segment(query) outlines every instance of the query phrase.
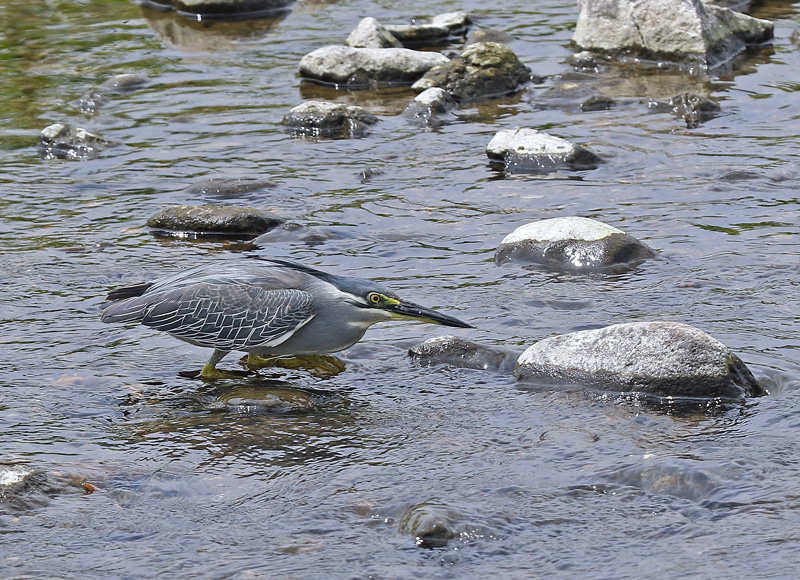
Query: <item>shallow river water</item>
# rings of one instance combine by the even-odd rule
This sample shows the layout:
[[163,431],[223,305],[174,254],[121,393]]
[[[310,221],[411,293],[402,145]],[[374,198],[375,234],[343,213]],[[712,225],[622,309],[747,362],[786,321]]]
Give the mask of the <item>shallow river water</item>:
[[[40,471],[39,485],[0,505],[0,578],[773,578],[800,577],[800,161],[800,4],[771,0],[751,13],[775,21],[775,41],[707,77],[677,72],[611,78],[605,89],[618,103],[605,112],[536,104],[565,65],[578,8],[566,0],[476,2],[300,1],[281,19],[248,26],[196,24],[121,0],[74,2],[9,0],[0,4],[0,353],[0,459]],[[672,320],[695,325],[734,349],[771,394],[723,412],[683,413],[585,393],[527,389],[504,374],[441,366],[421,367],[405,356],[410,346],[453,329],[414,324],[378,325],[342,356],[348,370],[327,380],[292,371],[263,371],[256,377],[207,383],[183,376],[202,367],[209,353],[143,327],[100,325],[97,309],[109,288],[162,276],[210,258],[279,256],[333,271],[377,278],[404,296],[475,324],[457,335],[517,351],[543,337],[634,320]],[[302,84],[296,73],[300,57],[323,45],[341,43],[364,15],[395,24],[459,9],[473,12],[478,26],[510,34],[510,46],[544,81],[511,98],[461,107],[437,130],[420,129],[399,113],[414,94],[406,89],[349,92]],[[495,265],[492,255],[503,236],[530,220],[575,215],[595,218],[621,228],[658,250],[660,257],[625,273],[581,275]],[[261,244],[156,237],[143,224],[168,204],[216,202],[253,206],[328,234],[317,244],[290,237]],[[514,176],[490,168],[484,148],[496,131],[517,126],[539,128],[589,147],[608,161],[593,171]],[[367,106],[382,119],[364,139],[293,139],[279,123],[289,109],[313,97]],[[40,159],[35,146],[41,128],[65,120],[122,143],[86,162]],[[693,128],[669,113],[650,112],[645,101],[688,91],[707,95],[721,104],[722,114]],[[199,179],[221,175],[269,179],[276,187],[225,200],[185,190]],[[79,98],[117,73],[139,73],[151,79],[146,88],[113,96],[93,114],[80,112]],[[419,522],[438,522],[451,536],[421,542],[412,531]],[[269,410],[236,402],[280,397],[284,404]],[[233,355],[221,366],[238,368]]]

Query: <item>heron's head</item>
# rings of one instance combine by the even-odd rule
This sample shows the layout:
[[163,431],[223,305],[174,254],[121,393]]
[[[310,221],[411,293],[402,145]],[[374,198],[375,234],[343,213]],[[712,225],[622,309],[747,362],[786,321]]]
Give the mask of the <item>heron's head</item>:
[[361,314],[375,322],[387,320],[411,320],[461,328],[472,328],[472,326],[456,318],[403,299],[393,292],[373,281],[360,278],[342,277],[338,276],[329,280],[338,290],[346,295],[348,303],[361,310]]

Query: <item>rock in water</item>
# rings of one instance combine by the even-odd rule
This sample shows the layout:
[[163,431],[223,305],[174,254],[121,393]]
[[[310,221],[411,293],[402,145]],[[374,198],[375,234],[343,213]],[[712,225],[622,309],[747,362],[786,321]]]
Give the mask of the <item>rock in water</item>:
[[506,45],[493,42],[483,42],[470,45],[457,57],[426,72],[424,76],[413,84],[413,88],[421,91],[433,87],[439,87],[445,90],[457,101],[471,101],[515,93],[531,80],[531,69],[521,63],[515,53]]
[[658,321],[619,324],[595,330],[582,331],[544,339],[531,346],[519,357],[514,373],[518,379],[543,384],[579,385],[602,392],[633,392],[660,397],[717,399],[739,401],[746,397],[764,395],[765,391],[758,383],[744,363],[724,345],[699,329],[681,323]]
[[653,249],[623,231],[602,222],[587,218],[570,216],[549,219],[532,222],[519,227],[503,239],[495,255],[496,263],[504,263],[510,261],[539,264],[551,268],[575,270],[595,270],[638,261],[656,256]]
[[285,221],[280,218],[266,214],[258,209],[225,205],[209,204],[200,206],[179,205],[166,208],[153,216],[148,220],[146,225],[161,233],[180,236],[188,233],[198,235],[235,236],[235,237],[259,235],[276,227]]
[[387,25],[386,29],[405,46],[417,46],[446,44],[455,38],[465,36],[471,21],[469,14],[462,11],[442,14],[433,17],[429,22],[404,25]]
[[356,48],[399,48],[403,46],[402,43],[377,20],[371,17],[366,17],[360,21],[357,27],[351,32],[346,41],[346,45]]
[[678,62],[699,63],[710,68],[724,63],[743,50],[748,45],[767,41],[773,37],[773,23],[726,9],[704,3],[700,0],[578,0],[580,12],[572,40],[579,48],[598,52]]
[[300,61],[299,70],[301,76],[311,80],[354,88],[361,88],[410,85],[431,68],[449,61],[446,56],[438,53],[417,51],[404,48],[358,48],[334,45],[320,48],[304,56]]
[[451,365],[457,367],[497,371],[497,372],[510,371],[518,358],[519,354],[505,349],[490,347],[451,335],[446,335],[427,340],[409,349],[409,355],[421,364],[429,366],[439,364]]
[[378,118],[367,110],[359,106],[323,101],[308,101],[290,110],[284,117],[282,122],[292,135],[335,138],[359,137],[365,135],[368,131],[368,127],[378,122]]
[[68,124],[57,123],[47,127],[41,132],[38,147],[40,156],[44,159],[86,160],[96,158],[104,149],[118,144],[113,141],[103,138],[84,129]]
[[576,170],[595,169],[603,160],[598,155],[584,147],[572,143],[566,140],[534,129],[522,128],[498,131],[487,145],[486,152],[489,158],[503,163],[507,172],[549,173],[561,169]]

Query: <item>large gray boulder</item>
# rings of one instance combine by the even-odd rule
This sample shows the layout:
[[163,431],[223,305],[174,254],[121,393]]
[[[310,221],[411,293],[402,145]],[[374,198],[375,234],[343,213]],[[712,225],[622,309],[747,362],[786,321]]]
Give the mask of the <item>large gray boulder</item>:
[[351,88],[366,88],[379,86],[410,85],[435,66],[449,62],[447,57],[439,53],[417,51],[404,48],[360,48],[334,45],[320,48],[304,56],[300,61],[299,70],[302,77],[320,82],[347,86]]
[[547,219],[529,223],[519,227],[503,239],[495,255],[496,262],[501,264],[511,261],[537,264],[551,268],[569,270],[598,270],[639,261],[656,256],[655,251],[647,245],[619,229],[599,221],[583,217],[569,216]]
[[561,169],[574,170],[594,169],[603,161],[601,157],[583,146],[577,145],[559,137],[533,129],[516,127],[518,128],[498,131],[487,145],[486,152],[490,159],[502,163],[508,172],[545,173],[556,171]]
[[284,116],[282,123],[293,136],[304,136],[338,138],[356,137],[366,135],[368,127],[378,122],[378,118],[363,107],[326,101],[308,101],[292,109]]
[[572,40],[575,45],[582,49],[606,53],[680,62],[699,63],[712,67],[725,62],[743,50],[748,45],[767,41],[773,37],[773,23],[755,18],[724,8],[706,4],[698,0],[578,0],[580,12]]
[[424,76],[413,84],[413,88],[420,91],[433,87],[439,87],[445,90],[457,101],[470,101],[506,95],[517,92],[531,80],[531,69],[521,63],[515,53],[507,45],[493,42],[483,42],[470,45],[455,58],[427,71]]
[[595,330],[582,331],[544,339],[531,346],[519,357],[514,373],[518,379],[543,384],[579,385],[593,390],[615,392],[633,392],[660,397],[693,398],[735,400],[766,394],[744,363],[724,345],[699,329],[681,323],[658,321],[619,324]]

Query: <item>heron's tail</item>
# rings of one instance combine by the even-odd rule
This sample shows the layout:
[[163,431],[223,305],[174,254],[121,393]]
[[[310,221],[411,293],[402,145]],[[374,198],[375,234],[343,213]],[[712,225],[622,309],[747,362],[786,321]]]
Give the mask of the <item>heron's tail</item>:
[[149,303],[149,300],[143,299],[139,299],[153,283],[147,283],[124,287],[110,291],[106,299],[110,301],[100,306],[102,311],[101,320],[104,323],[141,321],[144,315],[145,310]]

